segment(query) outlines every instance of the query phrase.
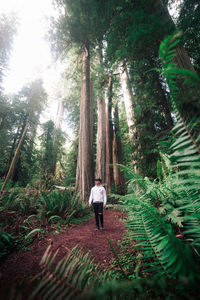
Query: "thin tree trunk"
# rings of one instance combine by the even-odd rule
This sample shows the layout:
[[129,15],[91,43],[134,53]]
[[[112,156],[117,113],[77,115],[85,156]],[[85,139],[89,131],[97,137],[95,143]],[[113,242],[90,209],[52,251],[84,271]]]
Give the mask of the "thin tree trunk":
[[[132,90],[129,83],[129,75],[126,66],[127,65],[123,62],[122,61],[119,65],[120,76],[122,89],[124,101],[125,109],[126,113],[127,125],[128,125],[130,141],[133,143],[134,143],[134,139],[136,138],[137,132],[135,124],[136,120],[135,120],[133,104],[133,100],[134,98]],[[133,162],[135,172],[137,172],[137,163],[134,159]],[[134,153],[134,156],[136,156],[136,153]]]
[[63,101],[59,101],[57,111],[55,125],[55,129],[60,129],[61,127],[63,117],[64,113],[64,103]]
[[18,157],[19,157],[20,150],[25,136],[29,125],[29,120],[27,117],[24,129],[22,135],[20,139],[17,147],[12,161],[6,177],[2,186],[1,191],[2,193],[5,188],[14,171]]
[[90,129],[91,145],[91,149],[92,163],[94,160],[94,148],[93,150],[94,144],[94,127],[93,123],[94,125],[93,110],[93,81],[91,76],[90,81],[90,107],[89,105],[90,109]]
[[129,77],[128,72],[126,66],[124,62],[121,62],[119,65],[120,76],[122,89],[124,100],[124,102],[126,114],[127,123],[129,131],[130,140],[132,141],[136,132],[135,121],[135,119],[133,107],[133,94],[129,84]]
[[114,116],[115,124],[115,128],[113,136],[113,175],[115,187],[119,187],[122,195],[123,194],[125,193],[125,183],[124,176],[123,172],[120,172],[120,170],[117,164],[121,164],[123,163],[123,159],[122,146],[120,135],[119,118],[118,108],[118,104],[116,104],[115,109]]
[[96,167],[96,176],[97,178],[101,178],[103,183],[105,183],[106,175],[106,123],[105,106],[105,102],[103,97],[98,97],[97,101],[98,103],[98,114],[97,133],[97,148]]
[[53,141],[55,154],[54,161],[52,165],[52,175],[54,176],[56,175],[57,159],[57,153],[58,153],[56,149],[58,148],[54,145],[56,145],[57,139],[58,130],[61,129],[62,121],[63,121],[64,109],[64,103],[63,101],[59,101],[58,104],[56,118],[55,124],[54,128],[55,128],[53,135]]
[[81,194],[82,201],[88,201],[90,190],[92,186],[94,177],[93,174],[93,162],[91,152],[91,127],[90,104],[90,65],[89,46],[89,42],[85,42],[83,49],[83,53],[82,76],[81,96],[80,113],[80,120],[79,141],[78,160],[77,165],[76,188]]
[[107,190],[109,194],[111,190],[111,184],[113,176],[112,165],[111,167],[112,161],[112,146],[113,134],[112,115],[112,76],[110,76],[108,80],[108,93],[106,109],[106,178]]
[[[14,151],[17,143],[18,137],[20,140],[20,129],[18,126],[17,133],[15,135],[12,145],[12,146],[9,157],[8,163],[5,170],[4,171],[4,175],[7,174],[8,171],[13,158]],[[24,123],[21,129],[21,135],[23,134],[23,130],[24,130],[25,125]]]

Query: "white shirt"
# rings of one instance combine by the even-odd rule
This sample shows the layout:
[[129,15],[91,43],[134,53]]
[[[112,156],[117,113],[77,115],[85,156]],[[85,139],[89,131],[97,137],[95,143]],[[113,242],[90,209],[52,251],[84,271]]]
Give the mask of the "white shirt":
[[107,199],[105,188],[101,185],[97,186],[96,184],[91,190],[90,196],[89,199],[89,204],[94,203],[99,203],[103,202],[105,206]]

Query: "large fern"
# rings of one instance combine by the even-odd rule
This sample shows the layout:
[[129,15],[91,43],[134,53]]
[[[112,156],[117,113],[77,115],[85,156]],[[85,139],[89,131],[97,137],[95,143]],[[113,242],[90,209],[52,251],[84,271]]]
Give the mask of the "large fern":
[[175,204],[181,212],[184,220],[183,233],[192,244],[196,246],[200,246],[200,198],[199,194],[200,180],[200,173],[199,169],[200,163],[200,149],[199,145],[200,139],[200,135],[195,136],[194,132],[194,128],[199,128],[199,119],[195,120],[195,118],[189,122],[183,119],[179,110],[176,105],[178,92],[178,88],[176,85],[176,77],[180,76],[185,78],[185,82],[188,82],[200,91],[200,78],[192,72],[188,70],[177,69],[173,63],[173,59],[175,54],[174,46],[179,42],[181,34],[180,31],[172,36],[170,36],[162,42],[159,53],[163,64],[163,72],[166,77],[170,90],[170,94],[175,116],[177,121],[173,131],[176,135],[176,140],[171,147],[173,152],[170,157],[171,165],[171,169],[175,170],[173,177],[173,185],[171,186],[177,194],[177,199]]
[[65,248],[68,254],[55,265],[55,259],[58,253],[58,249],[56,252],[52,252],[50,245],[46,251],[40,263],[42,269],[41,273],[38,274],[34,280],[39,283],[34,290],[29,299],[46,299],[50,300],[59,299],[79,299],[79,297],[84,295],[90,289],[94,289],[97,287],[110,277],[109,276],[108,272],[102,272],[99,267],[100,266],[94,264],[94,259],[90,258],[88,253],[85,253],[79,248],[77,246],[71,250]]
[[[193,75],[190,71],[177,69],[173,62],[175,54],[175,47],[178,43],[180,39],[180,33],[176,33],[166,38],[161,45],[159,53],[163,64],[162,72],[165,76],[170,89],[170,94],[176,122],[173,132],[175,140],[171,148],[171,153],[168,157],[164,156],[165,162],[165,166],[163,163],[163,157],[158,167],[160,173],[159,177],[159,181],[152,182],[147,178],[144,179],[126,167],[122,167],[126,172],[130,178],[129,183],[129,194],[122,198],[122,200],[128,208],[128,226],[132,233],[132,237],[143,258],[143,263],[141,266],[141,273],[155,274],[157,273],[162,274],[170,278],[176,278],[183,276],[192,282],[195,281],[195,276],[199,262],[198,254],[200,243],[200,198],[199,194],[200,180],[199,164],[200,162],[199,136],[194,135],[194,126],[199,126],[199,120],[189,122],[185,121],[182,117],[177,107],[176,102],[179,92],[176,79],[180,75],[188,81],[193,82],[193,86],[198,89],[200,80],[196,74]],[[140,188],[136,190],[136,184]]]

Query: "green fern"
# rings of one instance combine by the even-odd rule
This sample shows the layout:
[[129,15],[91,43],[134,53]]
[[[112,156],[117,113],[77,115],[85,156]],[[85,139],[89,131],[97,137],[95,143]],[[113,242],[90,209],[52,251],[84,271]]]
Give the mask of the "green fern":
[[48,194],[45,193],[41,193],[40,197],[39,195],[39,205],[41,212],[42,215],[45,211],[46,218],[50,221],[57,220],[59,219],[61,223],[67,224],[73,216],[82,216],[84,213],[86,209],[86,205],[85,205],[79,201],[79,199],[78,195],[72,195],[71,191],[66,190],[62,193],[61,191],[54,191]]
[[109,276],[108,272],[103,273],[100,269],[99,266],[94,264],[94,260],[89,257],[88,253],[85,253],[80,249],[77,246],[71,250],[66,248],[68,254],[55,265],[55,259],[58,253],[58,249],[54,254],[51,250],[51,246],[49,246],[46,251],[40,263],[42,270],[36,277],[34,281],[39,283],[30,296],[29,299],[38,299],[38,298],[51,300],[58,299],[79,299],[80,296],[85,294],[90,289],[94,289],[104,282],[106,280],[108,280]]
[[[172,145],[171,149],[173,153],[171,154],[169,158],[171,162],[171,170],[174,170],[172,178],[173,183],[171,187],[177,195],[175,206],[181,214],[183,219],[183,233],[187,240],[191,242],[194,246],[200,247],[200,198],[199,194],[200,178],[200,173],[199,169],[200,161],[200,146],[199,148],[200,135],[196,136],[194,129],[199,127],[199,120],[194,118],[189,122],[186,122],[182,117],[176,105],[176,98],[178,94],[178,90],[175,79],[177,76],[185,77],[185,83],[188,82],[200,90],[200,78],[195,74],[188,70],[176,69],[173,63],[173,58],[175,54],[174,45],[180,41],[181,32],[179,32],[172,36],[170,36],[161,44],[159,53],[163,64],[163,72],[166,78],[170,88],[171,99],[174,111],[175,117],[177,121],[173,131],[176,135],[176,140]],[[171,57],[167,54],[172,53]]]

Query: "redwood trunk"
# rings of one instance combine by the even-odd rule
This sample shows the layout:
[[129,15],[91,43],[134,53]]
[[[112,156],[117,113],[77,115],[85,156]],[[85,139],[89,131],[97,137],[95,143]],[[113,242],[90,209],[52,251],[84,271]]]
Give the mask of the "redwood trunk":
[[90,82],[90,129],[91,145],[91,149],[92,163],[94,160],[94,152],[93,148],[94,144],[94,127],[93,123],[94,125],[93,116],[93,81],[91,77]]
[[79,139],[78,160],[77,165],[76,188],[81,194],[82,201],[88,201],[89,193],[90,195],[90,190],[93,184],[93,159],[91,153],[91,126],[90,103],[91,99],[90,98],[90,64],[89,45],[89,41],[84,44],[83,50],[82,73],[81,99],[80,108],[80,120]]
[[103,183],[105,183],[106,177],[106,121],[105,106],[105,102],[103,97],[98,97],[97,102],[98,100],[98,114],[97,133],[97,148],[96,167],[96,176],[97,178],[101,178]]
[[115,187],[120,189],[121,194],[124,194],[125,192],[125,183],[123,171],[122,173],[117,165],[117,164],[121,164],[123,163],[123,159],[122,146],[120,135],[119,118],[118,108],[118,104],[116,104],[115,109],[114,117],[115,123],[115,128],[113,136],[113,175]]
[[[135,120],[133,104],[133,97],[134,99],[133,93],[131,87],[129,83],[129,75],[126,66],[127,65],[123,62],[122,61],[119,65],[120,76],[123,94],[125,109],[126,113],[127,125],[128,125],[130,141],[134,144],[134,139],[136,138],[137,132],[135,124]],[[137,172],[137,163],[134,159],[133,162],[135,172]],[[136,156],[136,153],[134,153],[134,156]]]
[[120,76],[122,89],[124,100],[124,102],[126,114],[127,123],[129,131],[130,140],[132,141],[134,137],[136,130],[134,123],[135,120],[133,106],[133,94],[131,88],[129,84],[129,77],[127,69],[125,63],[121,62],[119,65]]
[[108,93],[106,109],[106,178],[107,190],[109,194],[111,190],[111,184],[113,175],[112,166],[111,167],[112,161],[112,146],[113,134],[112,115],[112,76],[110,76],[108,80]]

